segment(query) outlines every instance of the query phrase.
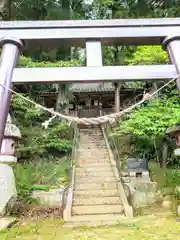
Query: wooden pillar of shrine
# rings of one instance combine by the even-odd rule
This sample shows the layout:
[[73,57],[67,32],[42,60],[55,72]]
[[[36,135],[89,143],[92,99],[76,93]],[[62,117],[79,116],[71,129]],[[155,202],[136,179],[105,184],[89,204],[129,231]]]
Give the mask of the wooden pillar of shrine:
[[115,83],[115,104],[114,108],[116,113],[120,111],[120,84],[119,83]]

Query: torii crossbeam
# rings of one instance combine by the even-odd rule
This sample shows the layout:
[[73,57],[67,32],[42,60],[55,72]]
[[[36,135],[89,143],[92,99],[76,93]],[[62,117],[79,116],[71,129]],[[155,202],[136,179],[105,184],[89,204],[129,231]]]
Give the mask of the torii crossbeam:
[[[62,82],[67,83],[78,82],[121,81],[144,80],[167,80],[173,78],[180,73],[180,18],[169,19],[133,19],[111,20],[66,21],[26,21],[0,22],[0,45],[2,49],[0,64],[0,82],[5,88],[0,87],[0,147],[1,147],[7,115],[9,110],[10,92],[6,89],[10,88],[12,83],[53,83]],[[51,47],[75,46],[86,47],[86,67],[58,68],[24,69],[18,68],[13,72],[20,49],[24,47],[27,48],[40,46],[44,45]],[[103,66],[102,61],[102,45],[115,45],[158,45],[162,44],[168,51],[171,61],[173,65],[133,66]],[[180,93],[180,84],[178,79],[177,84]]]

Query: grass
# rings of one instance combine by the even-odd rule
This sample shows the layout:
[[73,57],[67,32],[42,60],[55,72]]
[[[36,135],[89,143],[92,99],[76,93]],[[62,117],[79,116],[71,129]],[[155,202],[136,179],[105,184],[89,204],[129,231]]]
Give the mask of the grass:
[[62,226],[62,221],[58,219],[53,218],[40,221],[36,223],[29,222],[24,226],[15,227],[7,231],[0,233],[0,240],[14,240],[12,239],[20,240],[60,240],[58,239],[65,240],[110,240],[108,239],[117,240],[170,240],[174,239],[176,240],[180,240],[180,224],[175,218],[159,215],[160,216],[152,215],[150,216],[145,216],[134,219],[137,220],[130,223],[125,223],[112,227],[102,227],[92,228],[88,227],[74,228],[66,228]]
[[21,163],[16,164],[15,168],[14,169],[18,194],[21,199],[25,199],[34,190],[48,190],[54,188],[59,188],[63,185],[66,185],[68,181],[67,171],[69,167],[69,162],[67,161],[67,157],[61,158],[52,158],[48,159],[38,159],[27,162]]
[[160,168],[158,164],[156,163],[150,163],[150,174],[153,181],[157,182],[158,186],[160,189],[167,188],[172,188],[170,189],[174,190],[176,186],[180,186],[180,169],[174,169],[168,168],[164,169]]

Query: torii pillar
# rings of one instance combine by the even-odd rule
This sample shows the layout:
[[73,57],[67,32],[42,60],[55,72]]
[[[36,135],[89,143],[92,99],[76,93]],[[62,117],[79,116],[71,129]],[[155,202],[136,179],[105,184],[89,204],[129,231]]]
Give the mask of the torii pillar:
[[0,84],[1,84],[6,87],[5,88],[1,86],[0,87],[0,148],[1,150],[2,143],[4,136],[4,132],[8,114],[9,110],[10,100],[11,96],[11,92],[7,88],[11,88],[12,80],[13,70],[16,65],[19,54],[19,50],[21,49],[23,45],[21,41],[17,39],[9,37],[5,37],[1,39],[0,40],[0,47],[2,47],[2,51],[0,61]]
[[[168,51],[168,52],[170,59],[175,66],[177,73],[180,74],[180,35],[176,36],[170,36],[166,37],[164,41],[163,40],[164,49],[167,49]],[[179,94],[180,96],[180,77],[178,77],[176,82],[177,84],[177,86]]]

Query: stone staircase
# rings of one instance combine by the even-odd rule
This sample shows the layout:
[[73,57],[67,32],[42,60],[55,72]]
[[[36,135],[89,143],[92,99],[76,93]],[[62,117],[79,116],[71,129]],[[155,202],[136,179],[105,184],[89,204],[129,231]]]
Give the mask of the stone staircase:
[[75,169],[74,176],[74,185],[72,189],[71,219],[67,222],[78,223],[82,225],[114,224],[120,221],[126,217],[126,208],[124,205],[125,201],[127,205],[127,198],[124,202],[125,195],[125,194],[119,186],[119,180],[116,174],[113,170],[113,168],[108,149],[103,133],[100,127],[89,127],[91,128],[80,129],[79,147],[77,150],[77,156]]

